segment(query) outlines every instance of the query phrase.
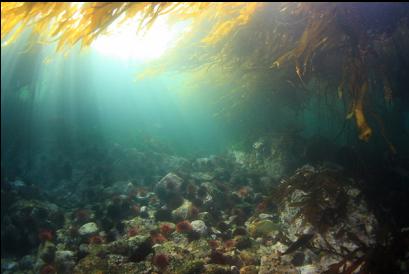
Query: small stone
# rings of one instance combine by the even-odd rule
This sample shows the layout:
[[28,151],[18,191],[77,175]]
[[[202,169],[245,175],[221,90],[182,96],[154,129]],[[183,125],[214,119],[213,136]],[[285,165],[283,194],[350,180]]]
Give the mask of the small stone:
[[278,225],[273,222],[269,220],[263,220],[256,222],[249,225],[249,229],[250,235],[255,236],[267,236],[271,233],[278,230]]
[[309,265],[305,265],[298,268],[300,274],[311,274],[320,273],[322,272],[320,268],[317,266],[311,264]]
[[208,229],[205,223],[201,220],[196,220],[191,222],[192,228],[193,231],[198,233],[202,236],[206,234],[207,234]]
[[235,236],[236,246],[239,250],[243,250],[251,247],[252,246],[252,242],[250,238],[246,236],[237,236],[236,238]]
[[99,230],[97,224],[93,222],[89,222],[91,223],[87,223],[80,227],[78,231],[80,235],[80,236],[85,237],[91,236],[97,234]]
[[73,273],[73,270],[75,266],[76,261],[74,252],[73,252],[69,250],[60,250],[62,251],[57,251],[55,255],[55,263],[59,274],[60,273],[67,273],[65,274]]
[[147,206],[142,206],[140,209],[140,216],[143,218],[147,218],[149,217],[148,208]]
[[259,219],[263,220],[266,219],[272,219],[274,216],[270,214],[268,214],[262,213],[258,215]]

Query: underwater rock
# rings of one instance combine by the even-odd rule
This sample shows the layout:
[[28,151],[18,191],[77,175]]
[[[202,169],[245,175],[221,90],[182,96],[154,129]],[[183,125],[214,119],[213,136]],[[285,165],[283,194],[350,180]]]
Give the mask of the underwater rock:
[[233,272],[231,269],[231,267],[227,265],[211,264],[206,264],[204,268],[204,273],[207,274],[237,274],[237,272]]
[[129,241],[129,260],[135,262],[139,262],[145,260],[146,257],[153,251],[152,247],[152,243],[149,237],[145,236],[138,236],[131,238]]
[[204,262],[199,260],[192,260],[194,261],[187,262],[181,267],[178,269],[177,273],[184,274],[190,274],[203,273],[204,267]]
[[9,254],[28,254],[33,249],[37,247],[39,243],[39,232],[43,230],[54,230],[60,227],[64,224],[64,214],[57,205],[43,201],[33,200],[18,200],[7,209],[8,214],[2,217],[1,242],[5,252]]
[[162,190],[166,192],[178,192],[181,190],[180,188],[183,182],[183,179],[173,173],[169,173],[165,176],[156,184],[155,189],[157,193],[162,191]]
[[57,271],[62,274],[67,274],[72,273],[75,266],[76,261],[74,252],[73,252],[69,250],[59,250],[61,251],[56,251],[55,256],[55,263]]
[[253,222],[248,225],[248,230],[250,234],[252,237],[263,236],[268,236],[275,232],[279,229],[279,225],[270,220],[264,219],[262,220]]
[[137,262],[144,260],[146,256],[148,256],[152,251],[152,244],[149,236],[145,235],[138,235],[125,239],[121,239],[110,243],[106,245],[105,250],[110,254],[114,254],[123,256],[127,257],[130,261]]
[[299,270],[300,274],[312,274],[321,273],[322,271],[323,270],[319,267],[315,265],[311,264],[307,265],[301,266],[297,268]]
[[[166,273],[270,273],[321,273],[328,270],[331,265],[342,262],[347,251],[355,252],[346,263],[350,265],[364,253],[359,250],[371,249],[375,243],[374,233],[378,228],[378,222],[365,199],[364,190],[353,180],[348,178],[335,166],[305,166],[297,170],[293,176],[287,177],[278,185],[273,177],[267,174],[267,159],[262,154],[257,161],[249,157],[244,168],[233,162],[226,163],[225,159],[217,160],[223,162],[223,169],[209,159],[206,165],[178,170],[178,175],[169,173],[156,184],[155,190],[161,202],[152,191],[152,186],[141,182],[142,188],[136,188],[127,181],[118,181],[110,187],[104,187],[101,200],[87,201],[63,215],[66,221],[64,228],[58,229],[51,219],[50,209],[62,212],[59,208],[26,201],[17,219],[13,212],[2,221],[6,223],[7,236],[17,239],[27,232],[38,247],[38,233],[43,231],[41,252],[35,266],[33,257],[18,261],[20,270],[37,273],[48,266],[54,267],[57,273],[150,273],[157,270]],[[20,217],[26,217],[35,224],[37,231],[19,230],[17,220],[27,220]],[[153,265],[157,254],[166,254],[169,259],[165,270]],[[216,173],[217,168],[227,179],[222,181]],[[133,206],[137,207],[137,213],[128,214]],[[158,172],[149,178],[155,178],[162,173]],[[210,182],[206,176],[214,176]],[[55,234],[55,240],[48,230]],[[49,240],[55,241],[56,247]],[[281,154],[276,150],[274,155]]]
[[125,195],[117,195],[112,198],[113,199],[107,200],[106,207],[106,217],[116,222],[121,220],[122,219],[127,218],[131,216],[135,216],[136,213],[133,207],[133,202]]
[[37,255],[37,265],[41,264],[41,262],[50,263],[54,261],[55,254],[56,250],[56,246],[51,242],[50,241],[46,241],[42,243],[41,243],[38,250]]
[[130,181],[117,181],[108,187],[104,189],[104,192],[108,195],[126,195],[130,193],[135,189],[135,185]]
[[95,255],[89,255],[84,258],[80,260],[77,264],[74,269],[73,274],[78,274],[101,273],[110,273],[106,270],[108,270],[108,263],[106,259]]
[[191,222],[192,228],[193,231],[201,235],[202,236],[206,235],[208,231],[208,229],[204,221],[200,220],[196,220]]
[[245,266],[241,268],[240,269],[240,274],[258,274],[259,272],[258,267],[253,265],[247,265],[249,266]]
[[78,251],[77,253],[79,258],[82,258],[86,256],[90,253],[90,249],[88,245],[89,244],[83,243],[78,246]]
[[252,240],[247,236],[243,236],[239,235],[241,236],[236,236],[234,239],[236,248],[240,250],[242,250],[247,249],[252,247]]
[[258,215],[258,216],[260,220],[267,219],[272,219],[275,217],[271,214],[268,214],[262,213]]
[[[294,245],[298,244],[300,251],[310,246],[317,250],[330,250],[342,255],[344,250],[358,250],[363,247],[369,247],[374,245],[376,241],[375,231],[378,223],[373,212],[368,208],[366,200],[355,181],[343,176],[341,169],[327,166],[306,166],[296,171],[295,175],[280,184],[276,201],[279,206],[279,217],[288,238]],[[343,260],[342,256],[334,256],[328,252],[324,251],[319,258],[308,257],[308,260],[312,260],[314,265],[326,270],[332,264]],[[302,243],[303,235],[311,234],[311,239]]]
[[161,154],[161,161],[160,166],[162,170],[177,170],[182,169],[187,167],[189,163],[187,159],[178,156],[172,155]]
[[87,223],[81,226],[78,230],[79,235],[85,238],[85,237],[89,237],[94,235],[98,233],[99,229],[96,223],[92,222],[88,223]]
[[149,213],[148,208],[147,206],[142,206],[140,209],[140,216],[143,218],[147,218],[149,217]]
[[271,254],[273,255],[262,256],[261,258],[260,265],[259,274],[266,274],[279,273],[294,274],[298,274],[298,271],[293,265],[282,262],[277,254]]
[[205,171],[210,169],[214,167],[211,158],[207,158],[205,157],[203,158],[199,158],[194,161],[193,166],[194,168],[198,170]]
[[23,181],[19,180],[14,180],[16,181],[9,182],[9,186],[13,189],[13,188],[16,189],[21,188],[26,186],[26,185]]
[[300,252],[296,252],[296,254],[295,252],[291,261],[291,263],[295,266],[302,266],[304,263],[305,257],[304,253]]
[[183,183],[183,179],[173,173],[169,173],[164,177],[156,184],[155,188],[155,192],[161,201],[167,205],[169,209],[174,209],[180,206],[183,202],[183,198],[181,195],[181,187]]
[[[33,268],[36,260],[34,255],[25,255],[19,262],[19,268],[22,270],[29,270]],[[3,263],[2,264],[3,266]]]
[[214,179],[214,175],[211,174],[206,172],[194,172],[190,174],[191,178],[196,180],[199,181],[210,181]]
[[232,231],[232,235],[235,236],[246,236],[248,234],[246,228],[242,226],[239,226],[235,228]]
[[[26,200],[30,200],[37,199],[39,200],[44,199],[44,194],[37,185],[24,182],[24,181],[17,179],[17,180],[9,182],[5,182],[5,187],[3,188],[7,191],[5,193],[7,196],[9,201],[14,201],[14,199],[10,199],[10,197],[13,197]],[[3,189],[2,187],[2,191],[3,193]],[[7,204],[8,206],[11,204]]]
[[125,256],[109,254],[106,259],[108,264],[108,268],[107,273],[129,274],[136,273],[143,273],[144,265],[141,265],[137,263],[131,262],[129,262],[127,258]]
[[210,224],[214,222],[214,220],[211,215],[210,213],[205,211],[206,212],[200,212],[198,215],[198,219],[199,219],[205,222],[206,223]]
[[9,259],[3,259],[2,257],[1,262],[1,273],[8,273],[9,271],[12,272],[16,270],[17,270],[18,266],[17,262],[14,261]]
[[129,245],[128,241],[124,239],[122,239],[109,243],[106,247],[107,251],[112,254],[125,255],[127,255],[129,252]]
[[234,150],[230,150],[229,153],[229,154],[232,158],[235,163],[240,166],[244,166],[246,164],[246,160],[247,156],[245,152],[241,151]]
[[176,209],[172,211],[172,216],[175,221],[185,220],[190,218],[191,216],[193,206],[192,202],[188,201],[189,200],[184,200],[183,204],[179,207]]

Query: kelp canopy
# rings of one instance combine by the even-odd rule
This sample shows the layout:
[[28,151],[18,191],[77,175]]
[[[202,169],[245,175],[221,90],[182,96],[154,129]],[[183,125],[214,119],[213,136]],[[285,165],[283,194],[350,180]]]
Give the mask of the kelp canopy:
[[[398,111],[408,107],[407,93],[409,56],[407,52],[409,45],[409,5],[405,3],[198,3],[169,2],[151,3],[146,2],[132,3],[32,3],[1,3],[1,37],[5,45],[12,43],[25,28],[32,27],[35,35],[31,43],[57,42],[57,51],[67,51],[79,42],[84,47],[88,46],[99,36],[106,33],[109,26],[115,21],[119,25],[129,19],[135,18],[135,31],[146,31],[159,17],[167,16],[170,23],[190,19],[190,29],[173,49],[147,70],[147,74],[166,70],[195,71],[198,77],[207,78],[214,70],[223,71],[217,74],[225,82],[233,81],[240,93],[235,92],[230,95],[245,100],[259,90],[265,90],[275,86],[282,86],[283,91],[299,90],[306,98],[310,92],[326,98],[332,97],[343,101],[345,108],[345,118],[354,118],[360,140],[368,141],[373,133],[374,125],[394,153],[395,149],[387,137],[381,117],[387,108],[395,107]],[[298,105],[305,99],[297,98]],[[231,99],[228,94],[225,99]]]

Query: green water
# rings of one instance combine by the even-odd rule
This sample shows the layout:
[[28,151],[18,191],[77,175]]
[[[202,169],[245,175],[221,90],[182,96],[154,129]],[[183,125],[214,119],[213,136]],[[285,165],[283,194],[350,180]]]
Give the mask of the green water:
[[[46,145],[49,141],[61,141],[65,146],[75,143],[88,136],[98,142],[118,143],[135,147],[152,146],[177,153],[186,154],[217,153],[222,151],[229,142],[231,135],[221,121],[212,117],[217,110],[201,93],[188,96],[183,88],[187,78],[183,74],[168,73],[149,79],[138,81],[135,75],[142,70],[142,64],[137,61],[120,60],[102,55],[92,49],[82,52],[75,49],[65,58],[60,54],[55,55],[53,47],[39,48],[32,53],[19,54],[23,47],[18,43],[2,50],[2,128],[5,134],[2,144],[21,146],[27,145],[22,141],[16,140],[15,136],[25,132],[21,138],[30,140],[32,146]],[[43,62],[51,55],[51,62]]]

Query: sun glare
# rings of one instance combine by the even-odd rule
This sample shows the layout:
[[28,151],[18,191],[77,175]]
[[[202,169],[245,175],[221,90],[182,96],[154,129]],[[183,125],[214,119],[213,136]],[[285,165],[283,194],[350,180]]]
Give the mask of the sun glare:
[[92,47],[102,54],[123,59],[128,59],[147,61],[155,59],[161,56],[165,51],[173,46],[177,40],[186,29],[188,24],[187,22],[171,25],[167,23],[166,17],[161,17],[156,20],[152,27],[148,30],[143,32],[137,33],[137,28],[138,24],[134,20],[130,20],[119,26],[115,23],[108,29],[109,33],[99,37],[93,42]]

